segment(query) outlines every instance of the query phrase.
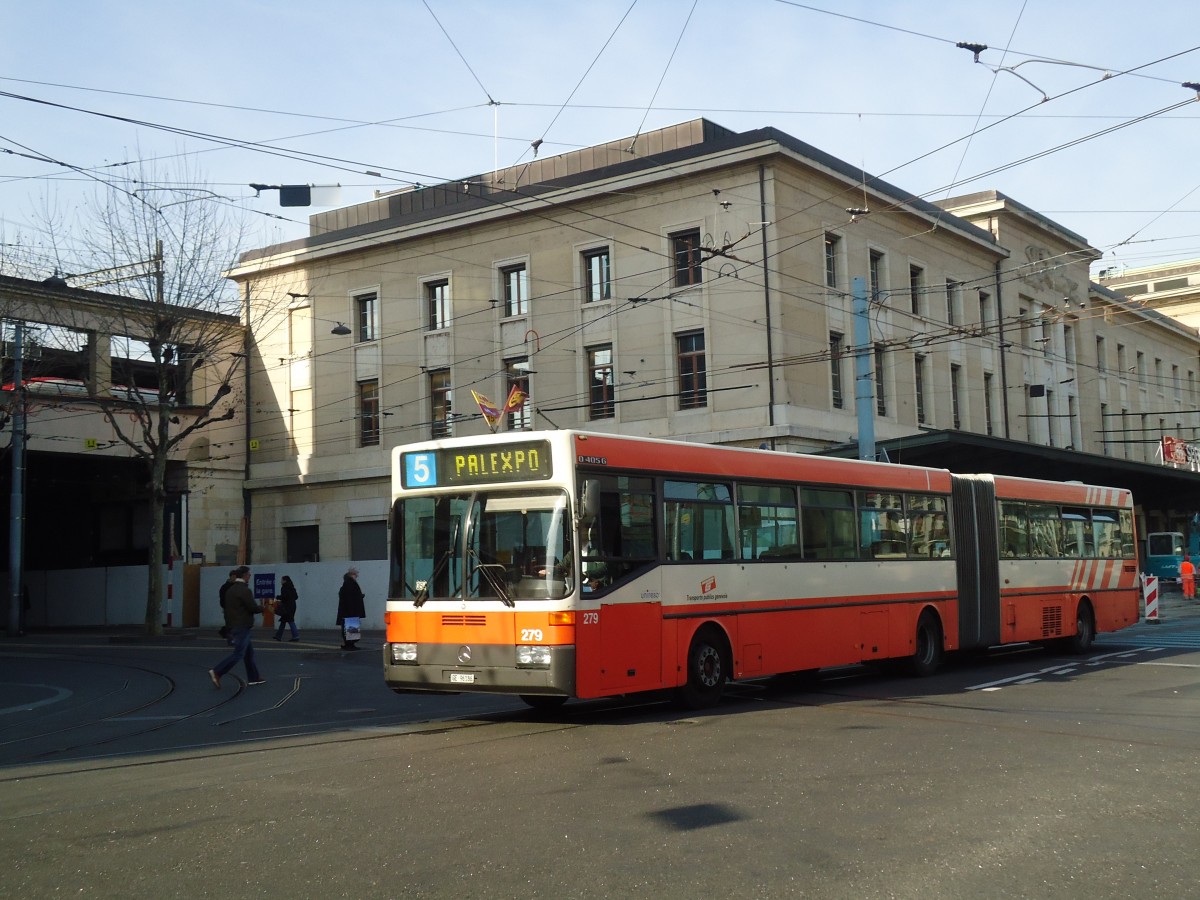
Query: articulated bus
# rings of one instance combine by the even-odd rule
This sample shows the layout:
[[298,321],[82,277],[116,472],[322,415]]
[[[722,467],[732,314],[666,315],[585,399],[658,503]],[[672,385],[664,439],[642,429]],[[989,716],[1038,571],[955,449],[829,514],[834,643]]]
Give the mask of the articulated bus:
[[552,431],[447,439],[394,449],[391,566],[384,658],[386,684],[397,692],[485,692],[516,695],[538,709],[567,701],[673,688],[682,704],[695,709],[716,704],[727,681],[883,660],[902,660],[917,676],[934,672],[946,652],[1021,642],[1047,642],[1078,653],[1090,649],[1094,636],[1138,622],[1139,592],[1132,497],[1120,489],[988,475],[956,475],[944,470],[572,431]]

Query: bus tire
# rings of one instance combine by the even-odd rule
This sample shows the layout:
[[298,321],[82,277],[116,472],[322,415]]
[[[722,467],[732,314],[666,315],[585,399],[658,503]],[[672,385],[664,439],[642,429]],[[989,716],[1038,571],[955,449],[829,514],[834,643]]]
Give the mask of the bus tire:
[[548,695],[519,695],[521,700],[532,709],[540,711],[552,711],[560,708],[564,705],[568,698],[564,696]]
[[719,702],[729,670],[728,655],[725,644],[716,628],[700,628],[693,637],[688,653],[685,683],[678,689],[677,696],[679,703],[685,708],[695,710],[713,707]]
[[1076,611],[1076,629],[1075,634],[1063,640],[1063,647],[1072,654],[1083,654],[1090,650],[1094,641],[1096,631],[1094,615],[1090,603],[1086,600],[1081,600]]
[[941,664],[943,654],[942,633],[938,617],[931,610],[926,610],[921,615],[918,621],[915,636],[914,652],[907,664],[911,674],[916,677],[926,677],[933,674]]

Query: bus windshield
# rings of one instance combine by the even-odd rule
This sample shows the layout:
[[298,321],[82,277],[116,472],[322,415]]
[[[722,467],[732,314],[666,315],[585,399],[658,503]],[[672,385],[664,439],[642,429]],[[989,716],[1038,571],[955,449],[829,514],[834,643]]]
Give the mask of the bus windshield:
[[518,599],[562,599],[573,589],[573,563],[567,495],[560,491],[521,493],[489,491],[408,497],[397,500],[393,512],[393,574],[392,597],[413,600],[418,606],[431,599],[494,599],[511,606]]

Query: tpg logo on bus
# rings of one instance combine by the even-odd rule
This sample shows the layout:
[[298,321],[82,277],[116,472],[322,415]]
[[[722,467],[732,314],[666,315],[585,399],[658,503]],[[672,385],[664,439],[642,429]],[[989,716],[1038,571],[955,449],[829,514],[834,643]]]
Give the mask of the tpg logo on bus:
[[717,580],[715,576],[712,576],[702,581],[700,589],[702,594],[707,594],[715,592],[717,585]]

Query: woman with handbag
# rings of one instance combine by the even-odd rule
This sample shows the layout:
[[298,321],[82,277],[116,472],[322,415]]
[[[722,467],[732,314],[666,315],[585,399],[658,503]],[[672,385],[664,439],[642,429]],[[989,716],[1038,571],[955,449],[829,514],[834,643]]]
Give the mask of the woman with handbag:
[[339,599],[337,615],[337,624],[341,630],[343,638],[342,650],[357,650],[360,636],[362,620],[365,616],[364,594],[357,582],[358,572],[357,568],[351,568],[344,576],[343,583],[339,591]]
[[285,575],[282,579],[276,612],[279,618],[279,623],[273,639],[281,642],[285,625],[290,626],[291,636],[290,641],[294,642],[299,640],[297,626],[295,620],[297,608],[298,593],[290,577]]

